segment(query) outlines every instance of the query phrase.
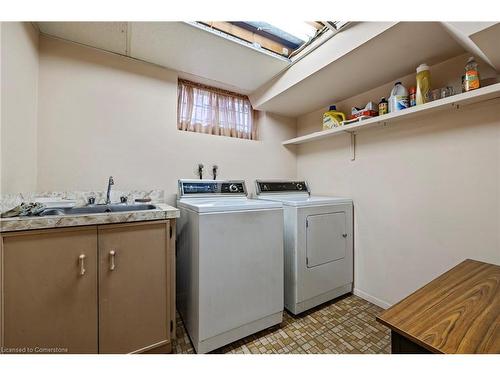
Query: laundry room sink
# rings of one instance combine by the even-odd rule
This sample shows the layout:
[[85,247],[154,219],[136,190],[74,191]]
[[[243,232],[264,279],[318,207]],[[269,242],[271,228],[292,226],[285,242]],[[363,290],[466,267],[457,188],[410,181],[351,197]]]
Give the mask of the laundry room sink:
[[50,208],[46,209],[40,213],[40,216],[48,216],[71,215],[93,214],[106,213],[124,212],[137,211],[143,211],[152,210],[158,208],[154,205],[150,204],[136,204],[132,205],[120,204],[104,204],[100,205],[90,205],[81,207],[63,208]]

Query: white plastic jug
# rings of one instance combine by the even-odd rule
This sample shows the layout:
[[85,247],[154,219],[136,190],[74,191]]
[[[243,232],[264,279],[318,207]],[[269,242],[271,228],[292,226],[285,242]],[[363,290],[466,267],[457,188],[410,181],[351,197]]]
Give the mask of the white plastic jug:
[[396,82],[391,92],[389,100],[389,112],[393,112],[408,108],[409,106],[408,90],[400,82]]

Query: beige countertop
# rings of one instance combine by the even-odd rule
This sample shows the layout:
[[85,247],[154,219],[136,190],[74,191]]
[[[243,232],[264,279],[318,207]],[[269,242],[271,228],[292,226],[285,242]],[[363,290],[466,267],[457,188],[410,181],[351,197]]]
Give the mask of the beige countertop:
[[0,232],[7,232],[37,229],[42,229],[68,227],[89,225],[146,221],[178,218],[180,214],[177,208],[161,203],[155,203],[156,209],[151,210],[107,213],[86,214],[76,215],[42,216],[14,217],[15,218],[0,218]]

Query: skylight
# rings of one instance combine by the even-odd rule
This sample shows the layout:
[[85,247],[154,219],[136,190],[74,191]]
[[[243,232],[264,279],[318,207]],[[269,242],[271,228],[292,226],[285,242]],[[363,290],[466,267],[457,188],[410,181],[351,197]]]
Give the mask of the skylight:
[[198,21],[198,23],[207,26],[215,31],[237,38],[248,43],[257,48],[261,48],[286,57],[290,57],[295,52],[314,40],[328,28],[323,22],[317,21],[304,22],[302,21],[275,21],[271,22],[259,21],[221,21],[217,22],[213,21]]
[[311,22],[282,21],[274,21],[270,24],[277,28],[286,32],[300,39],[304,42],[308,41],[315,36],[319,29]]
[[247,24],[254,27],[259,31],[262,31],[270,34],[289,42],[297,46],[296,48],[300,47],[302,44],[307,42],[314,37],[323,26],[319,23],[295,21],[274,21],[272,22],[244,22]]

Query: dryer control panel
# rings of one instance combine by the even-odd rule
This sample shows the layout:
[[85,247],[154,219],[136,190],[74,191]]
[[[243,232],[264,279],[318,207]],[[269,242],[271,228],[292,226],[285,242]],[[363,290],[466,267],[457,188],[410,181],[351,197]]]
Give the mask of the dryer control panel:
[[256,180],[256,190],[257,194],[272,193],[286,194],[287,193],[310,193],[308,186],[306,181],[266,181]]
[[215,180],[179,180],[179,196],[192,196],[212,196],[217,195],[246,196],[247,192],[245,182],[240,180],[229,180],[225,181]]

